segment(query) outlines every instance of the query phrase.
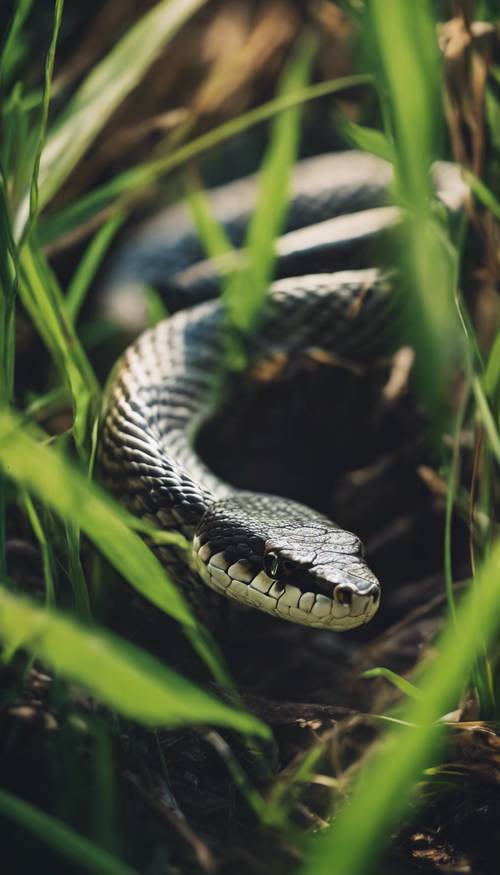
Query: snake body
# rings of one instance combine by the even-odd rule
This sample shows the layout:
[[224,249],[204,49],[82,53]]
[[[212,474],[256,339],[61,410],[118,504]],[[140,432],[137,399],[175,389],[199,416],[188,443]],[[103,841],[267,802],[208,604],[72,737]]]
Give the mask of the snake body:
[[[220,595],[284,619],[315,627],[344,630],[370,621],[380,604],[380,583],[364,560],[361,540],[320,513],[290,499],[235,489],[215,476],[198,456],[194,443],[201,424],[213,414],[219,395],[220,364],[224,353],[225,311],[217,297],[219,268],[205,260],[185,207],[173,206],[143,227],[119,257],[109,283],[108,308],[122,316],[128,304],[136,310],[144,284],[152,284],[166,290],[170,306],[189,305],[145,332],[121,357],[110,381],[100,441],[99,458],[105,482],[130,509],[161,527],[180,531],[193,544],[190,564],[174,550],[161,550],[159,555],[196,605],[208,587]],[[269,290],[257,333],[245,343],[250,369],[277,352],[293,363],[312,346],[349,361],[368,360],[379,352],[384,326],[390,318],[391,283],[380,270],[368,266],[373,255],[373,242],[399,221],[399,211],[387,203],[392,168],[379,158],[355,152],[321,156],[300,163],[296,169],[286,232],[277,245],[277,277]],[[212,192],[212,207],[234,245],[240,247],[256,196],[257,180],[251,177]],[[455,167],[443,163],[433,170],[438,196],[452,212],[460,210],[467,192]]]

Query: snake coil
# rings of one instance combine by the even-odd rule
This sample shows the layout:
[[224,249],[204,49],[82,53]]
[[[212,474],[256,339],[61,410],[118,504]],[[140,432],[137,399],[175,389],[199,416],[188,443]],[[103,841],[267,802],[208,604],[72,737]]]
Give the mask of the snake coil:
[[[192,543],[192,563],[173,550],[160,549],[160,557],[196,605],[208,587],[227,598],[287,620],[315,627],[344,630],[370,621],[379,606],[381,585],[364,560],[360,538],[308,507],[285,498],[237,490],[215,476],[198,457],[194,443],[201,424],[213,414],[217,394],[214,390],[224,349],[224,309],[217,298],[218,274],[212,262],[206,261],[186,210],[182,205],[169,208],[140,229],[119,256],[109,282],[106,307],[118,318],[142,316],[145,284],[165,289],[170,307],[188,306],[144,333],[126,351],[115,368],[107,396],[99,450],[100,465],[107,486],[133,511],[158,526],[182,532]],[[391,282],[371,264],[375,243],[401,220],[399,210],[387,202],[392,167],[374,156],[352,152],[325,155],[301,162],[295,171],[286,232],[277,243],[277,279],[270,287],[257,336],[248,341],[247,356],[253,366],[276,348],[292,360],[312,345],[350,360],[368,360],[378,349],[381,325],[389,318]],[[241,247],[256,195],[256,179],[252,176],[211,192],[212,208],[234,246]],[[443,163],[432,169],[437,196],[453,214],[462,208],[467,192],[456,166]]]

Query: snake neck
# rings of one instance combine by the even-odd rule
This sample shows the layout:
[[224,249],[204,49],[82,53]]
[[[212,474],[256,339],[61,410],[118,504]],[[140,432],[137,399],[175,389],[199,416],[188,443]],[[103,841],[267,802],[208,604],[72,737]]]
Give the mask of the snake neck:
[[115,368],[107,394],[105,415],[102,424],[99,457],[100,468],[105,484],[131,511],[163,528],[176,530],[191,540],[199,520],[214,501],[232,491],[206,467],[193,448],[194,437],[201,424],[214,409],[220,348],[218,341],[221,328],[221,314],[218,304],[210,303],[180,313],[143,334],[126,352]]

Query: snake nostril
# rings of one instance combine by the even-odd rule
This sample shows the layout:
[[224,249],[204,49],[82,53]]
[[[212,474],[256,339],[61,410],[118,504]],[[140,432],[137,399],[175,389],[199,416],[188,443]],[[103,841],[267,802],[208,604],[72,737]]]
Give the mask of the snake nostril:
[[342,605],[346,606],[350,606],[352,602],[352,598],[353,594],[351,588],[347,586],[339,584],[336,587],[334,591],[334,597],[337,602]]
[[380,590],[379,586],[374,586],[370,591],[369,595],[370,595],[374,604],[377,604],[380,598]]

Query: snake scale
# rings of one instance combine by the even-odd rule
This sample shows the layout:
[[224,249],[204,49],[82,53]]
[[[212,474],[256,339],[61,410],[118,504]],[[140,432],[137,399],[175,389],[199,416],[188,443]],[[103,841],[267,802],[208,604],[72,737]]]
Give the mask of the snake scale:
[[[220,394],[216,391],[224,349],[225,311],[218,297],[218,272],[205,257],[185,205],[173,205],[141,227],[122,248],[108,282],[107,307],[123,321],[143,306],[145,285],[152,285],[164,291],[170,308],[178,311],[142,334],[120,359],[109,382],[99,448],[100,465],[105,483],[129,509],[159,526],[181,532],[192,544],[191,562],[173,549],[159,548],[160,558],[196,606],[211,592],[283,619],[314,627],[345,631],[372,619],[380,604],[380,583],[365,561],[361,540],[323,515],[291,499],[235,489],[211,472],[196,452],[196,437],[202,424],[213,414]],[[286,229],[276,245],[276,278],[269,289],[257,333],[245,343],[250,368],[277,351],[291,362],[312,346],[349,360],[368,360],[379,351],[382,328],[390,317],[391,288],[394,281],[372,264],[375,243],[401,221],[400,211],[388,201],[393,168],[381,159],[358,151],[322,155],[300,162],[295,169]],[[258,180],[251,176],[210,192],[212,208],[235,248],[244,245],[245,231],[257,196]],[[460,212],[467,190],[455,165],[441,163],[432,168],[435,192],[451,214]]]

